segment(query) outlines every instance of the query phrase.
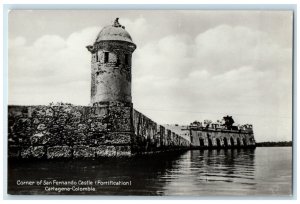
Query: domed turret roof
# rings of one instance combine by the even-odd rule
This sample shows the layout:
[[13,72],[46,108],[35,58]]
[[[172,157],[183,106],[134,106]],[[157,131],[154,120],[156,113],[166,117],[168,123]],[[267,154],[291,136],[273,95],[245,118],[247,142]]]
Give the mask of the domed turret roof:
[[121,41],[126,41],[132,43],[133,43],[132,39],[129,33],[126,31],[124,26],[123,26],[118,22],[118,18],[117,17],[113,25],[105,26],[99,33],[96,39],[96,42],[112,40]]

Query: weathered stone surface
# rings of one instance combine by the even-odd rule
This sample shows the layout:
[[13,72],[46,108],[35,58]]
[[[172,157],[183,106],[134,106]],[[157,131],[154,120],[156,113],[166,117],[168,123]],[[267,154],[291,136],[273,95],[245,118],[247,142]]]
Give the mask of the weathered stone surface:
[[90,124],[91,130],[92,131],[98,131],[96,132],[106,131],[107,129],[107,123],[100,122],[94,121]]
[[[94,138],[89,138],[89,135],[92,135],[97,132],[99,133],[107,131],[108,121],[103,115],[108,114],[108,107],[90,107],[74,106],[67,104],[61,105],[37,106],[9,106],[8,131],[8,141],[13,141],[8,144],[21,144],[20,146],[40,145],[55,146],[61,146],[66,145],[71,146],[80,144],[84,145],[88,145],[89,141]],[[24,112],[31,112],[31,117],[22,113]]]
[[156,123],[138,111],[134,110],[133,113],[133,119],[134,135],[131,139],[131,149],[133,153],[154,152],[161,151],[167,149],[180,149],[180,148],[184,149],[190,147],[190,142],[184,138],[162,126],[160,126]]
[[131,147],[129,146],[116,146],[116,156],[119,157],[126,157],[131,156]]
[[26,158],[24,159],[28,158],[31,158],[32,156],[32,151],[33,147],[31,145],[30,147],[24,148],[21,150],[21,158]]
[[42,146],[36,146],[32,148],[32,156],[35,158],[42,158],[45,154],[45,148]]
[[[15,146],[14,150],[10,151],[9,157],[33,158],[40,159],[46,157],[49,159],[60,158],[67,158],[106,157],[127,156],[134,152],[155,151],[162,150],[167,147],[188,146],[188,143],[177,135],[166,129],[162,134],[158,125],[154,122],[142,114],[135,112],[135,117],[132,116],[132,104],[119,102],[104,102],[95,107],[91,107],[73,106],[69,104],[42,106],[19,107],[10,106],[11,113],[9,113],[8,142],[9,146]],[[134,135],[133,131],[137,132]]]
[[72,152],[70,147],[68,146],[55,146],[53,147],[48,147],[47,152],[47,157],[48,159],[61,158],[70,158],[72,156]]
[[30,136],[30,143],[33,145],[43,145],[47,144],[50,140],[49,133],[45,132],[42,132],[34,134],[31,138]]
[[111,124],[109,130],[112,131],[116,131],[125,132],[132,131],[133,127],[132,129],[131,120],[129,119],[113,119],[115,120],[111,120],[110,123]]
[[99,41],[95,42],[92,46],[88,46],[88,50],[92,53],[91,68],[91,102],[93,105],[99,102],[108,102],[112,101],[127,102],[131,102],[131,56],[136,46],[131,42],[118,40],[116,41]]
[[95,149],[94,147],[84,146],[74,146],[73,149],[73,154],[74,158],[90,158],[95,157]]
[[114,146],[101,145],[101,146],[95,148],[95,151],[96,157],[115,157],[116,155],[116,147]]
[[122,145],[130,144],[131,142],[131,135],[133,134],[129,133],[109,133],[111,134],[107,134],[104,142],[102,143],[105,144],[124,144]]
[[8,116],[11,117],[28,117],[28,113],[30,109],[31,108],[29,108],[25,106],[9,106],[8,109]]

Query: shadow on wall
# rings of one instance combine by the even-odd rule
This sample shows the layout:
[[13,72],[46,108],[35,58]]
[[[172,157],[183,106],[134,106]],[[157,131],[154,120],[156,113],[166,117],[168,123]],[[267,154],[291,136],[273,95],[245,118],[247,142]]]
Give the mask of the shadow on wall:
[[138,111],[134,110],[133,115],[134,136],[133,147],[133,153],[142,153],[164,151],[186,149],[190,148],[190,142],[184,138],[175,133],[168,129],[163,126],[159,125]]

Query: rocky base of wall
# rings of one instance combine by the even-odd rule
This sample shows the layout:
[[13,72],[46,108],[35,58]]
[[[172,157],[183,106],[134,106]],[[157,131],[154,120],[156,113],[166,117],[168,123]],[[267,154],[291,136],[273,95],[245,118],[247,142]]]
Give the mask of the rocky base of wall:
[[25,147],[11,146],[9,147],[8,156],[9,159],[32,159],[37,160],[50,159],[48,160],[57,159],[80,159],[97,158],[120,158],[136,156],[143,155],[149,155],[156,154],[177,152],[186,151],[190,149],[190,147],[167,147],[159,149],[154,149],[151,151],[143,151],[132,153],[132,148],[129,146],[109,146],[103,145],[96,147],[92,147],[80,145],[81,146],[76,146],[72,147],[68,146],[55,146],[51,147],[39,146],[33,146]]
[[74,106],[70,104],[51,104],[48,106],[8,106],[8,158],[33,159],[87,158],[110,157],[122,157],[131,155],[131,139],[133,132],[131,117],[132,117],[132,104],[118,103],[102,103],[95,106]]
[[70,104],[51,104],[48,106],[8,106],[8,157],[22,159],[67,159],[111,157],[109,158],[128,157],[135,155],[151,154],[163,152],[185,150],[189,148],[190,143],[173,132],[160,126],[132,108],[132,104],[113,102],[106,103],[102,102],[93,106],[74,106]]
[[33,146],[25,147],[11,146],[9,147],[8,156],[9,158],[20,159],[65,159],[88,158],[94,158],[117,157],[128,157],[132,155],[130,146],[109,146],[103,145],[96,147],[92,147],[81,145],[79,146],[72,146],[74,147],[66,146],[55,146],[51,147],[39,146]]

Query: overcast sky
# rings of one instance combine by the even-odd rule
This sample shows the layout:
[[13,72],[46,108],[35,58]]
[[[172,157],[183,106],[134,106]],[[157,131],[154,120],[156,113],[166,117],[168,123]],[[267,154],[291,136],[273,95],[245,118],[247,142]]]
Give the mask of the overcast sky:
[[93,43],[101,28],[112,23],[116,17],[120,18],[119,22],[126,27],[137,47],[133,55],[132,92],[134,107],[160,124],[188,124],[193,121],[208,119],[215,121],[226,115],[232,115],[238,124],[253,123],[256,141],[279,141],[292,140],[292,13],[288,11],[98,11],[11,11],[9,15],[9,104],[28,105],[48,104],[52,102],[68,102],[78,105],[88,105],[90,100],[90,55],[85,46]]

